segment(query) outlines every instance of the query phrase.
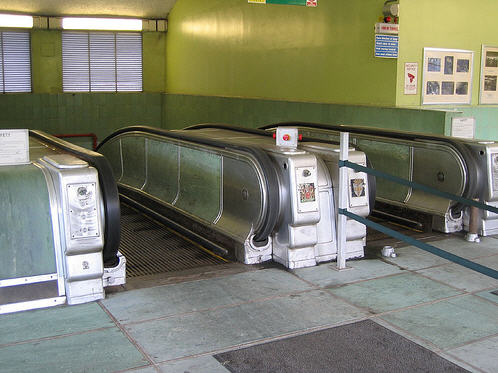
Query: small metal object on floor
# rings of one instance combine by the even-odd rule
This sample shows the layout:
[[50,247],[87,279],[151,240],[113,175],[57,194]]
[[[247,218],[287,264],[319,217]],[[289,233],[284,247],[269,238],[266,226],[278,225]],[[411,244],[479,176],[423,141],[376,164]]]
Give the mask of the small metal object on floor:
[[226,261],[214,255],[174,233],[170,229],[126,205],[121,205],[121,241],[119,250],[127,258],[127,277],[136,277],[183,270],[226,263]]
[[382,256],[385,257],[396,258],[397,256],[393,247],[388,245],[386,246],[384,246],[381,251]]

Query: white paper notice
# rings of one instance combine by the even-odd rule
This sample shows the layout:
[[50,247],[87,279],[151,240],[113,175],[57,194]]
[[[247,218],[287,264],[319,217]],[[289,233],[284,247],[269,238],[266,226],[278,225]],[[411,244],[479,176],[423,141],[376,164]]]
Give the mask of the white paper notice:
[[14,130],[0,130],[0,165],[10,165],[27,164],[30,162],[29,157],[29,135],[27,129],[16,129]]
[[405,63],[405,81],[404,94],[407,95],[416,95],[417,93],[418,75],[418,63]]
[[471,117],[463,117],[459,118],[452,118],[452,127],[451,136],[454,137],[473,139],[475,134],[475,118]]

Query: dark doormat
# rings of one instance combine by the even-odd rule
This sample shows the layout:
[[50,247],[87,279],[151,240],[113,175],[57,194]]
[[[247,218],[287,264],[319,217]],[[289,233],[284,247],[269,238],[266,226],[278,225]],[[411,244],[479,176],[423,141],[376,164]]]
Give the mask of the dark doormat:
[[429,372],[468,372],[466,370],[411,341],[370,320],[328,329],[321,331],[215,355],[216,359],[232,372],[248,373],[265,372],[349,372]]

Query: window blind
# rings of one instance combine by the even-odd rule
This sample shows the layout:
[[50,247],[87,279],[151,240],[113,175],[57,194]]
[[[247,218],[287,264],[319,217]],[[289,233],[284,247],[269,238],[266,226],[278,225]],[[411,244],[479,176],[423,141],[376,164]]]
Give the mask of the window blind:
[[109,92],[142,91],[142,33],[110,32],[63,32],[62,37],[63,67],[63,88],[65,92]]
[[0,31],[0,89],[2,93],[25,92],[31,92],[31,64],[30,41],[30,36],[29,32],[15,31]]

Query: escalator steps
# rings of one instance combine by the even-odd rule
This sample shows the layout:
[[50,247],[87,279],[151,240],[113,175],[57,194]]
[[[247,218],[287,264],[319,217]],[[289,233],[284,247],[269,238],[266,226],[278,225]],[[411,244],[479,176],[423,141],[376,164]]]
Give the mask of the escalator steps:
[[169,272],[173,272],[225,263],[226,262],[206,252],[172,232],[164,226],[126,205],[121,204],[121,235],[120,252],[127,258],[127,277],[136,277]]

